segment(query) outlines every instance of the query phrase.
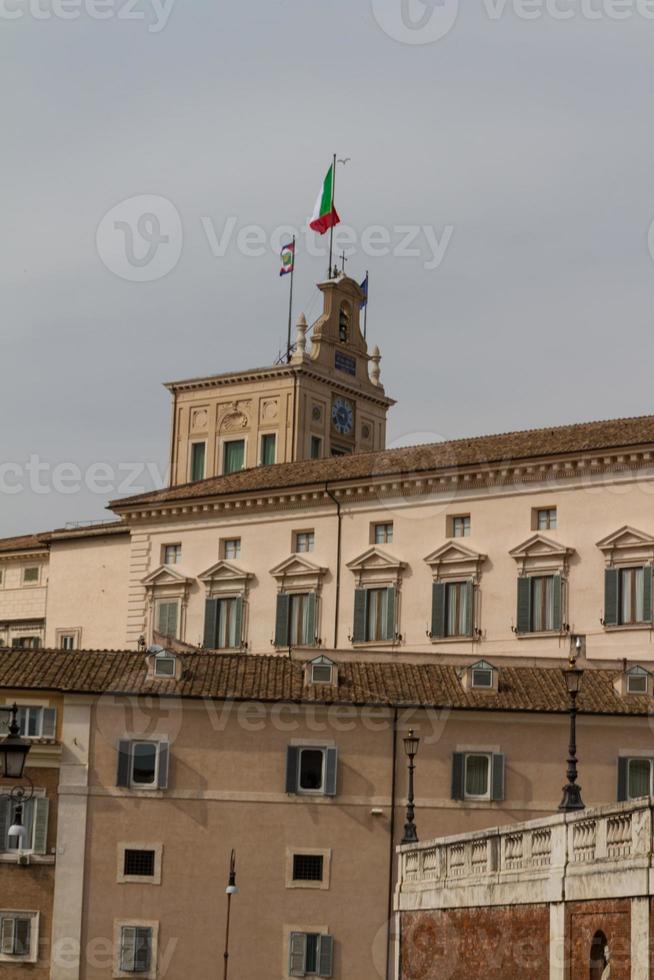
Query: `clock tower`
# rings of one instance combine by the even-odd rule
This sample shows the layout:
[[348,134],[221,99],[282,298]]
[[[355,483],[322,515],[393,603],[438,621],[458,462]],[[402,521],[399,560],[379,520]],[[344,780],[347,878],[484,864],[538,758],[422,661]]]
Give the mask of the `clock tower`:
[[394,401],[386,395],[380,379],[380,352],[376,346],[370,353],[361,329],[360,316],[363,293],[357,282],[342,273],[317,285],[323,296],[323,312],[310,327],[302,313],[298,320],[295,346],[289,363],[168,383],[173,399],[171,446],[171,485],[175,485],[230,473],[254,466],[382,450],[386,444],[386,416]]

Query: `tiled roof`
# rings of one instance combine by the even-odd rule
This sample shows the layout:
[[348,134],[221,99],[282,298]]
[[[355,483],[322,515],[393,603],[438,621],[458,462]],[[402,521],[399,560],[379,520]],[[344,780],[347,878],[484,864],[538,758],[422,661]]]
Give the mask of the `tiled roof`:
[[115,519],[110,521],[96,522],[75,527],[59,528],[51,531],[5,538],[0,538],[0,554],[17,551],[38,549],[46,550],[52,542],[72,538],[104,536],[108,534],[125,533],[129,532],[129,526],[121,521]]
[[47,548],[47,544],[50,536],[49,533],[38,533],[5,538],[0,540],[0,553],[4,553],[23,550],[30,550]]
[[512,463],[560,455],[631,448],[654,445],[654,415],[593,422],[475,437],[384,451],[258,467],[225,476],[211,478],[113,501],[111,506],[117,508],[135,505],[199,498],[243,492],[272,491],[328,482],[388,477],[471,466]]
[[[140,652],[98,651],[24,650],[0,649],[0,689],[34,689],[80,693],[151,694],[174,695],[180,697],[270,701],[333,703],[385,706],[415,706],[462,709],[560,713],[568,711],[569,701],[560,668],[501,666],[498,693],[466,691],[459,680],[456,666],[431,664],[347,662],[338,663],[338,690],[322,685],[306,687],[304,665],[282,656],[239,654],[200,653],[179,655],[184,668],[181,681],[153,679],[146,672],[146,655]],[[639,695],[619,696],[613,686],[619,670],[588,668],[579,699],[580,712],[608,715],[645,716],[654,711],[654,699]]]

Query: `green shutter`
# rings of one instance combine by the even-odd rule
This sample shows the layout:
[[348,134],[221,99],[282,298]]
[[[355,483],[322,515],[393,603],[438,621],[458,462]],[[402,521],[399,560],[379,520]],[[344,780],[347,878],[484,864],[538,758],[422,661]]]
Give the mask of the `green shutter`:
[[305,598],[306,605],[306,634],[305,641],[308,646],[316,646],[316,594],[312,592],[307,594]]
[[158,606],[158,614],[157,618],[158,626],[158,632],[167,637],[177,638],[177,629],[178,607],[177,602],[161,601]]
[[393,587],[387,588],[387,615],[385,640],[394,640],[396,632],[396,618],[397,590]]
[[293,932],[290,936],[289,949],[289,976],[305,976],[306,952],[307,941],[306,934]]
[[643,569],[643,621],[652,623],[652,566],[646,565]]
[[325,795],[330,796],[335,796],[337,791],[337,766],[338,752],[337,748],[333,747],[326,750],[325,790]]
[[331,978],[333,973],[333,938],[329,935],[321,935],[319,938],[318,963],[318,975],[321,977]]
[[563,583],[561,575],[557,574],[553,576],[552,588],[553,592],[552,598],[553,598],[552,608],[553,618],[553,630],[561,631],[563,623],[562,610],[563,601]]
[[116,787],[128,787],[130,782],[130,767],[131,745],[130,740],[120,740],[118,744],[117,773]]
[[523,576],[518,578],[517,587],[517,633],[529,633],[531,630],[531,578]]
[[218,599],[214,598],[207,598],[205,601],[205,611],[204,632],[203,645],[205,649],[215,650],[217,646],[218,611]]
[[121,947],[120,964],[122,972],[133,972],[135,964],[136,930],[134,926],[123,926],[121,930]]
[[13,917],[7,916],[1,920],[0,950],[3,955],[13,955],[14,951],[14,927],[15,921]]
[[605,573],[604,623],[605,626],[611,626],[618,625],[619,619],[618,613],[619,605],[619,571],[615,568],[606,568]]
[[501,801],[505,799],[505,759],[504,755],[498,754],[493,754],[492,759],[491,799],[494,801]]
[[30,952],[31,926],[31,920],[28,918],[16,918],[14,926],[14,945],[15,955],[22,956],[28,956]]
[[628,758],[618,758],[618,779],[617,802],[626,802],[628,799],[628,776],[629,762]]
[[10,812],[10,801],[8,797],[0,797],[0,854],[6,850],[7,842],[7,831],[9,826]]
[[289,612],[290,598],[288,594],[280,593],[277,597],[276,612],[275,635],[275,646],[280,647],[284,647],[289,645]]
[[166,789],[168,785],[170,749],[169,742],[159,742],[158,761],[158,788],[162,789]]
[[285,792],[291,794],[297,792],[299,755],[299,749],[294,746],[288,746],[286,758],[286,773]]
[[474,628],[474,583],[471,581],[463,584],[463,589],[465,590],[466,612],[465,622],[464,626],[465,630],[465,635],[472,636]]
[[447,587],[445,583],[435,582],[432,587],[432,603],[431,632],[432,638],[442,638],[445,636]]
[[465,758],[463,753],[453,753],[452,778],[452,791],[451,795],[453,800],[462,800],[464,797],[464,778]]
[[47,853],[47,838],[49,807],[49,800],[45,797],[34,797],[34,812],[33,819],[34,823],[33,840],[33,850],[35,854],[44,855]]
[[235,625],[234,629],[236,645],[237,649],[241,647],[243,640],[243,600],[240,596],[235,599],[235,607],[234,611]]
[[367,638],[366,624],[367,610],[367,590],[359,588],[355,590],[353,636],[353,642],[365,642]]
[[45,738],[54,738],[56,734],[56,708],[44,708],[43,711],[42,736]]

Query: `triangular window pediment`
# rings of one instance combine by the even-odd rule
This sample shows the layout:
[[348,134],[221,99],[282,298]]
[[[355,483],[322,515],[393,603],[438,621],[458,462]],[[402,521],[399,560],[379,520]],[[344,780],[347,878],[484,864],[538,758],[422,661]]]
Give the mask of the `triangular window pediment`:
[[597,547],[603,551],[607,551],[636,548],[654,548],[654,537],[630,526],[624,526],[596,543]]
[[220,582],[241,581],[252,577],[251,573],[245,572],[236,566],[226,561],[221,560],[203,572],[198,576],[199,580],[205,582]]
[[191,583],[192,579],[186,576],[171,565],[161,565],[142,580],[142,584],[147,587],[160,586],[172,586],[187,585]]
[[293,554],[269,571],[273,577],[280,579],[295,576],[302,576],[306,575],[317,576],[325,575],[326,569],[297,554]]
[[520,545],[510,551],[510,555],[517,560],[531,558],[565,558],[572,554],[574,549],[569,548],[540,534],[535,534]]
[[427,564],[467,562],[471,561],[478,562],[483,562],[486,556],[455,542],[447,542],[429,555],[424,560]]
[[398,570],[404,568],[406,563],[399,560],[389,555],[377,547],[371,547],[361,555],[355,559],[347,563],[347,567],[354,572],[362,571],[389,570]]

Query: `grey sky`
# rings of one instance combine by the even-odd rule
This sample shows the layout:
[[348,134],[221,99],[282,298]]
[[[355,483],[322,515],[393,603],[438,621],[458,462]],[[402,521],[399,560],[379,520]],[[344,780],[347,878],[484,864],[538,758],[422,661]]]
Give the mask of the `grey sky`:
[[[102,517],[109,493],[59,492],[48,474],[16,477],[33,454],[48,465],[105,462],[115,470],[115,488],[129,475],[119,465],[143,460],[163,469],[168,453],[169,401],[161,381],[271,363],[285,334],[287,282],[278,279],[278,255],[246,256],[233,240],[223,257],[213,256],[202,218],[221,236],[228,218],[272,232],[281,224],[304,226],[333,150],[352,161],[338,171],[337,208],[359,237],[371,224],[384,226],[397,246],[399,225],[431,226],[439,239],[449,225],[454,231],[439,268],[425,269],[433,255],[420,235],[420,257],[353,255],[346,268],[354,276],[371,272],[370,339],[382,347],[382,380],[399,403],[391,415],[390,441],[448,437],[652,411],[651,345],[654,298],[654,263],[648,250],[648,230],[654,215],[654,131],[652,113],[654,23],[634,1],[629,19],[615,20],[610,0],[592,0],[601,18],[588,20],[589,0],[558,0],[574,17],[525,20],[512,2],[493,20],[499,0],[466,0],[452,31],[432,44],[406,44],[387,35],[376,20],[395,17],[402,0],[251,0],[239,3],[176,0],[164,26],[147,0],[132,9],[147,19],[125,19],[125,0],[108,0],[109,19],[92,18],[83,0],[77,20],[36,19],[25,0],[4,0],[1,11],[22,11],[16,20],[0,16],[3,142],[3,233],[0,244],[3,313],[0,334],[1,463],[17,464],[2,474],[0,536],[58,526],[69,520]],[[96,248],[96,229],[109,208],[137,195],[158,195],[172,202],[182,218],[183,246],[177,266],[153,282],[126,281],[107,269]],[[306,255],[303,239],[297,253],[296,312],[318,313],[314,284],[325,272],[326,260]],[[131,489],[149,488],[153,483],[141,475]],[[416,0],[410,16],[431,13]]]

